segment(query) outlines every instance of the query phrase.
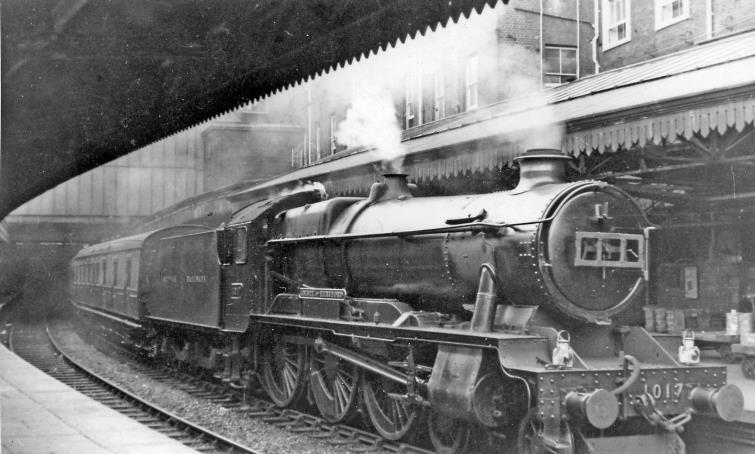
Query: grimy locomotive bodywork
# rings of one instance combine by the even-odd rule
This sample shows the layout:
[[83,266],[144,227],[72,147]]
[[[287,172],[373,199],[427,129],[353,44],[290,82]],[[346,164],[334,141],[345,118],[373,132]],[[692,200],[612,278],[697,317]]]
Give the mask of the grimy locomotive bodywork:
[[[643,302],[648,278],[650,225],[635,202],[618,188],[597,181],[565,183],[564,158],[549,150],[532,150],[520,159],[521,181],[515,190],[491,194],[447,197],[416,197],[403,175],[391,175],[373,186],[369,197],[324,199],[314,190],[261,200],[239,211],[216,231],[161,238],[148,270],[138,344],[150,353],[213,370],[236,386],[252,386],[257,379],[278,406],[293,405],[306,394],[325,418],[333,422],[351,421],[361,407],[379,434],[393,440],[411,436],[425,420],[432,445],[440,452],[462,452],[474,431],[522,452],[679,452],[685,450],[678,433],[694,413],[707,413],[728,420],[736,420],[743,407],[741,390],[726,383],[725,367],[683,364],[640,327],[618,325],[612,321]],[[196,299],[190,288],[203,284],[217,293]],[[74,284],[74,298],[87,298]],[[102,307],[108,318],[117,315]]]

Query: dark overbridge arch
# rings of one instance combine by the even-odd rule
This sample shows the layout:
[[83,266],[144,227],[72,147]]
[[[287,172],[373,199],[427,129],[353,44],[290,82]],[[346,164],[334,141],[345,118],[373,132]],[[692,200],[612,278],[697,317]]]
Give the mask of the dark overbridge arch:
[[13,0],[2,4],[2,149],[0,155],[0,218],[26,201],[65,180],[168,135],[239,106],[243,102],[287,86],[431,28],[505,0],[376,0],[372,1],[322,0],[307,2],[288,0],[206,2],[202,0],[179,0],[142,2],[91,0]]

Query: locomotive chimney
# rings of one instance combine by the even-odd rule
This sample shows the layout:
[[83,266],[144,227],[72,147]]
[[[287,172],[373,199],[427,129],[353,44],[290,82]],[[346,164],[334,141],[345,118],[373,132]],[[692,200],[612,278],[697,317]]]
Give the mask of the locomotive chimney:
[[518,184],[514,191],[516,193],[523,192],[545,184],[562,183],[566,181],[566,162],[571,159],[562,153],[557,149],[530,149],[520,156],[514,158],[514,161],[519,163],[520,169],[520,179]]
[[380,201],[395,199],[403,199],[413,197],[413,190],[417,187],[413,184],[408,183],[408,175],[395,168],[390,162],[384,163],[383,172],[384,181],[372,185],[368,199],[370,203],[374,203]]

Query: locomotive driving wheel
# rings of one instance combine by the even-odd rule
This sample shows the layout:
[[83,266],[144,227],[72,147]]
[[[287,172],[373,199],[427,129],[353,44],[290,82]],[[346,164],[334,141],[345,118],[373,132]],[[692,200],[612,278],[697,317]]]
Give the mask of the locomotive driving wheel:
[[439,454],[459,454],[465,452],[469,444],[472,430],[471,426],[465,421],[448,417],[430,410],[427,420],[429,437],[435,451]]
[[574,437],[568,422],[562,421],[559,430],[558,439],[546,436],[544,426],[541,420],[537,417],[536,408],[534,408],[529,411],[520,424],[517,443],[518,447],[517,452],[524,454],[573,454],[575,451],[575,446]]
[[420,418],[421,408],[394,397],[406,393],[405,387],[386,378],[373,374],[365,374],[361,384],[362,397],[369,417],[373,426],[382,437],[393,441],[403,439],[416,426],[416,422]]
[[297,402],[304,395],[306,378],[306,349],[304,345],[291,342],[280,337],[276,337],[271,347],[264,350],[262,365],[262,384],[272,401],[279,407],[287,407]]
[[357,366],[346,362],[328,353],[322,353],[312,352],[310,359],[310,375],[309,379],[310,389],[315,403],[322,416],[331,423],[339,423],[349,420],[355,415],[358,401],[359,391],[358,387],[359,381],[359,370]]

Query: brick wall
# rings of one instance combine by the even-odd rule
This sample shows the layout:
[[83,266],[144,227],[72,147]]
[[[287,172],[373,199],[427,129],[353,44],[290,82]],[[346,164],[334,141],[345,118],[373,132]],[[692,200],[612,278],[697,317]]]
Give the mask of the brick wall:
[[[601,39],[601,49],[599,56],[601,71],[616,68],[643,61],[685,49],[708,39],[707,23],[706,0],[689,0],[689,18],[657,30],[655,23],[655,0],[631,0],[630,24],[631,40],[616,47],[602,51],[603,36]],[[755,16],[750,0],[712,0],[713,16],[712,38],[735,32],[748,30],[755,27]]]
[[[595,70],[593,62],[591,41],[595,35],[592,23],[594,16],[592,1],[584,0],[579,2],[579,14],[577,14],[577,0],[554,0],[544,2],[543,21],[543,45],[579,47],[579,76],[584,77],[593,74]],[[525,0],[510,4],[501,11],[498,29],[500,64],[503,71],[511,70],[507,66],[512,57],[511,45],[521,46],[536,55],[536,72],[527,71],[527,75],[536,79],[539,72],[540,32],[540,0]],[[502,99],[507,96],[505,85],[502,89]],[[577,30],[577,18],[579,18],[579,30]],[[512,54],[521,55],[519,50]]]

